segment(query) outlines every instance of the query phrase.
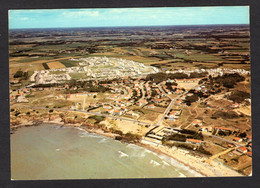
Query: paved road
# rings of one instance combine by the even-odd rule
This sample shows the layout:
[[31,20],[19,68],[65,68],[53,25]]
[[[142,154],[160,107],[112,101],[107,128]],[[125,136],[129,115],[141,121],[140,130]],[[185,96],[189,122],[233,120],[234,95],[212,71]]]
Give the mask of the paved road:
[[145,97],[145,93],[143,84],[145,83],[143,82],[141,82],[140,85],[141,91],[142,93],[142,97],[138,100],[140,101],[144,99]]
[[171,100],[173,99],[162,89],[162,88],[160,84],[162,83],[158,84],[158,87],[161,92]]
[[170,103],[163,114],[162,118],[161,118],[157,124],[160,126],[165,117],[169,112],[172,107],[172,106],[176,100],[180,98],[184,95],[188,93],[190,90],[195,88],[198,87],[203,84],[204,83],[196,85],[190,89],[186,91],[182,94],[172,99],[171,103]]
[[219,139],[219,140],[227,142],[235,145],[241,147],[245,147],[245,146],[233,141],[228,140],[224,138],[214,135],[203,134],[202,132],[203,137],[204,136],[213,137]]

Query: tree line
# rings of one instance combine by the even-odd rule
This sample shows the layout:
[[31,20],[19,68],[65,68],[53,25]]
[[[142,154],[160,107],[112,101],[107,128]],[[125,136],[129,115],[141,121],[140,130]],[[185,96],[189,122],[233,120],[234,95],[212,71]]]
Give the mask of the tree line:
[[160,73],[155,73],[147,75],[146,80],[146,81],[150,81],[155,83],[159,83],[166,80],[171,79],[187,79],[196,78],[200,78],[204,77],[208,75],[208,72],[196,73],[198,72],[193,72],[189,75],[184,73],[168,73],[158,72]]

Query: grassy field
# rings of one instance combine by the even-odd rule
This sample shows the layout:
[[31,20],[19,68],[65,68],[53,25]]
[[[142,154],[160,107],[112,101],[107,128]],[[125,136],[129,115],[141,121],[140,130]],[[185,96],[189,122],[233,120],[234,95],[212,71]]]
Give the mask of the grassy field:
[[42,61],[43,62],[47,60],[51,60],[55,58],[51,57],[41,57],[33,58],[31,57],[29,58],[26,57],[22,59],[17,62],[24,63],[30,63],[41,62]]
[[80,79],[84,79],[89,77],[84,73],[71,73],[68,75],[70,75],[72,79],[76,79],[76,80]]
[[60,62],[66,67],[71,67],[79,65],[77,64],[79,63],[74,61],[68,60],[61,60]]
[[54,61],[54,62],[47,63],[48,67],[51,69],[55,69],[64,68],[65,66],[65,65],[58,61]]

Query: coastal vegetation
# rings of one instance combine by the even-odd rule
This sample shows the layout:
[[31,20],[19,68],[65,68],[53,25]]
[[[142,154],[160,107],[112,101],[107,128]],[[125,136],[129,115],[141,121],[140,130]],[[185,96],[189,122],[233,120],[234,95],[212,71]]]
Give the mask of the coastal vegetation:
[[245,77],[236,73],[232,74],[224,74],[223,76],[219,76],[215,78],[214,79],[215,82],[224,86],[225,87],[230,88],[234,88],[234,85],[238,82],[244,81],[245,79]]
[[235,91],[231,91],[233,92],[228,96],[228,99],[233,101],[236,102],[240,103],[244,101],[246,99],[250,98],[250,93],[242,91],[236,90]]

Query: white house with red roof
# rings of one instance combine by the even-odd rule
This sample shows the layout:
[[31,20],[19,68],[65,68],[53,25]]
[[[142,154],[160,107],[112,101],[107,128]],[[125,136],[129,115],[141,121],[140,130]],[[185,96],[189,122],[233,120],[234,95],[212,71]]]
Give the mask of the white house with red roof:
[[234,103],[230,106],[234,108],[238,108],[239,106],[239,104],[238,103]]
[[149,106],[148,104],[148,108],[155,108],[155,105],[154,104],[150,104]]
[[177,105],[181,105],[182,104],[182,100],[178,99],[180,100],[176,100],[175,103]]
[[114,110],[114,115],[122,115],[124,113],[120,110]]
[[197,119],[195,119],[192,123],[192,125],[197,126],[202,126],[202,121]]
[[162,99],[156,99],[158,98],[154,99],[153,98],[152,102],[156,103],[160,103],[164,100]]
[[247,151],[248,151],[246,147],[240,147],[236,150],[242,153],[247,153]]
[[243,139],[238,137],[234,137],[233,140],[233,141],[238,142],[242,142]]

